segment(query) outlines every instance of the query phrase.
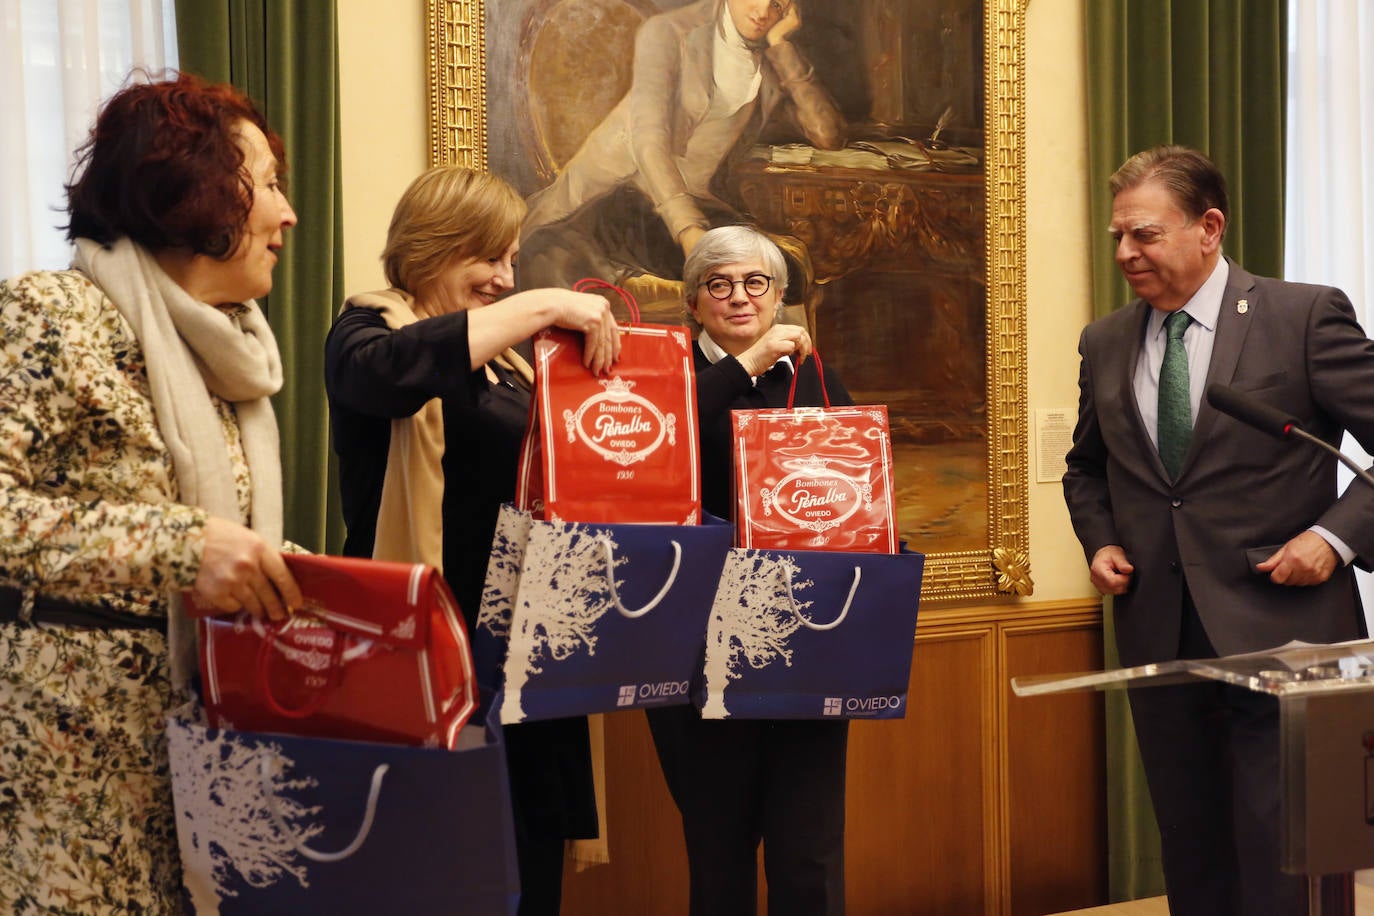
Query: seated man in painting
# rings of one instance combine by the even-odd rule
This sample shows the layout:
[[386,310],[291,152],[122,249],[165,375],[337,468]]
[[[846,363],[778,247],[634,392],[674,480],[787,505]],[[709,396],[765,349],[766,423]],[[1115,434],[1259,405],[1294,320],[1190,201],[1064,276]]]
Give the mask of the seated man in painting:
[[718,196],[723,164],[751,148],[765,125],[780,117],[791,118],[814,146],[836,150],[845,144],[847,125],[831,96],[814,77],[814,70],[790,39],[801,25],[800,0],[701,0],[647,19],[636,34],[632,84],[627,94],[592,132],[552,185],[530,196],[522,246],[521,271],[523,284],[566,286],[587,275],[620,283],[643,274],[678,281],[685,256],[704,232],[715,225],[741,221],[739,210]]

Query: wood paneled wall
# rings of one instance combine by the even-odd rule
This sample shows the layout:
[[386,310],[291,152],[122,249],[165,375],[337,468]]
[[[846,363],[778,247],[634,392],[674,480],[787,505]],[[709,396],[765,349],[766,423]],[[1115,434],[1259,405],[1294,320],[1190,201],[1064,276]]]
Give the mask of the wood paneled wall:
[[[1008,686],[1013,676],[1096,670],[1102,665],[1100,604],[1084,600],[925,610],[916,634],[907,717],[900,721],[856,722],[851,726],[847,794],[846,872],[848,913],[854,916],[1037,916],[1107,902],[1103,699],[1096,693],[1016,698]],[[678,815],[665,787],[642,711],[606,715],[608,833],[612,863],[565,876],[563,913],[569,916],[680,916],[687,913],[686,865]]]

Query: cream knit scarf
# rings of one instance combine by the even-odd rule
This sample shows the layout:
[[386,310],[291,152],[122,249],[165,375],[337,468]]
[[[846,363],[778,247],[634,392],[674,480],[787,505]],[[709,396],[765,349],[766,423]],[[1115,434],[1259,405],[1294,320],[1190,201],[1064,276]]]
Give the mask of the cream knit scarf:
[[[158,427],[172,458],[181,503],[203,508],[211,515],[250,525],[270,546],[281,546],[283,529],[279,434],[269,397],[283,385],[281,361],[271,328],[254,301],[245,302],[246,311],[234,316],[193,299],[167,275],[146,251],[125,237],[107,248],[87,239],[77,239],[74,264],[104,292],[131,327],[142,348]],[[234,404],[252,483],[251,520],[241,518],[229,452],[211,394]],[[178,590],[170,594],[169,649],[173,682],[183,686],[196,668],[194,630],[188,626]]]

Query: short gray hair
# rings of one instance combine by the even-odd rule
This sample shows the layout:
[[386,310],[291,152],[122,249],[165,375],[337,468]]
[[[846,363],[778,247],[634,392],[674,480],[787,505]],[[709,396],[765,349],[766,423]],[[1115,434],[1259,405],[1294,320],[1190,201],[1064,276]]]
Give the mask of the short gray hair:
[[780,249],[769,237],[753,227],[742,225],[729,225],[711,229],[702,236],[687,257],[683,269],[683,294],[687,323],[696,331],[701,330],[691,313],[691,307],[695,302],[702,279],[721,267],[747,261],[761,261],[772,278],[771,285],[778,292],[777,308],[780,317],[782,306],[782,297],[788,286],[788,273],[786,261]]

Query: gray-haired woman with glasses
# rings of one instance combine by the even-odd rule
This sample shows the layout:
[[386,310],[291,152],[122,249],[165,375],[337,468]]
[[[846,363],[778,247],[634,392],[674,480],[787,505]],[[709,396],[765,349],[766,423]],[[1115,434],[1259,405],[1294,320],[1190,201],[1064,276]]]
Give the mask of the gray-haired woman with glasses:
[[[844,913],[843,848],[847,728],[843,721],[771,720],[702,720],[693,706],[648,709],[647,715],[666,782],[681,814],[689,863],[691,916],[752,916],[756,908],[757,848],[763,842],[769,913],[834,915]],[[699,330],[695,350],[704,509],[725,519],[732,513],[730,410],[786,407],[793,372],[797,372],[796,406],[824,405],[815,362],[805,363],[813,345],[805,328],[779,323],[788,276],[782,253],[766,235],[745,226],[726,226],[705,233],[689,255],[684,266],[684,295],[689,321]],[[854,403],[839,379],[827,369],[824,382],[833,405]]]

